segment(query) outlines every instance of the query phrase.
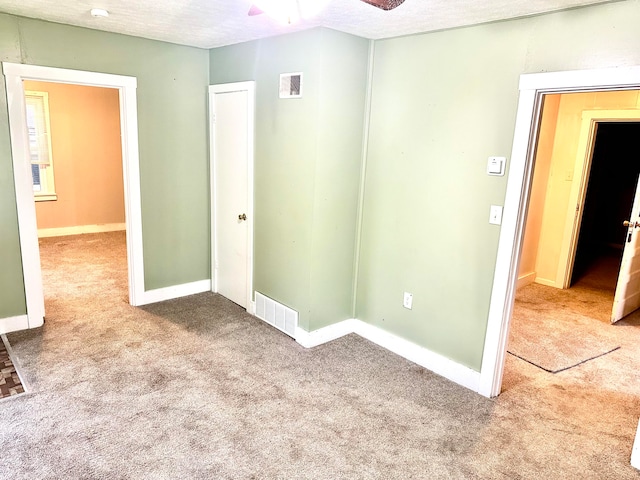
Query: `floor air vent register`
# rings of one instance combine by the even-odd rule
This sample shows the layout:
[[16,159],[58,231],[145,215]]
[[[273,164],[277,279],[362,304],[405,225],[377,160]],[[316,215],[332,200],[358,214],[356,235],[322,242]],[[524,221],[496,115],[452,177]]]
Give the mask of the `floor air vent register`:
[[295,311],[256,291],[255,302],[256,300],[256,316],[290,336],[295,338],[295,333],[298,322],[298,312]]

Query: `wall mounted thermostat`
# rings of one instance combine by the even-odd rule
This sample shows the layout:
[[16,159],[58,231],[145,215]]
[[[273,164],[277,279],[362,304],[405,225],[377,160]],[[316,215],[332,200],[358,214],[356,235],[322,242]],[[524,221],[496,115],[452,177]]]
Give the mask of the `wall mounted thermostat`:
[[489,157],[487,165],[487,174],[494,176],[503,176],[505,172],[506,158],[504,157]]

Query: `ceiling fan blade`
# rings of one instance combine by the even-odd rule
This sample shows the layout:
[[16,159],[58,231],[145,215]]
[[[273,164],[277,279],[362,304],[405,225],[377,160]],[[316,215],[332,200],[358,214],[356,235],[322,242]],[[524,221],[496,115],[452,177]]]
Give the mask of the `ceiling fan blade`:
[[262,11],[262,10],[255,5],[251,5],[248,15],[251,16],[259,15],[265,12]]
[[391,10],[397,7],[402,4],[406,0],[360,0],[373,6],[381,9],[386,11]]

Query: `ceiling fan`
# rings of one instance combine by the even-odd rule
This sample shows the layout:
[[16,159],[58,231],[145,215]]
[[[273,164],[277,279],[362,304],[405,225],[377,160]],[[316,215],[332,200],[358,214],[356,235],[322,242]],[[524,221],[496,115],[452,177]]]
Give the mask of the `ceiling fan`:
[[[263,13],[267,13],[277,19],[285,19],[287,23],[292,23],[300,18],[308,17],[318,13],[320,9],[319,5],[327,2],[317,2],[312,6],[310,0],[288,0],[284,1],[272,0],[261,0],[254,3],[250,8],[248,15],[251,16],[259,15]],[[406,0],[359,0],[365,3],[386,11],[391,10],[402,4]]]

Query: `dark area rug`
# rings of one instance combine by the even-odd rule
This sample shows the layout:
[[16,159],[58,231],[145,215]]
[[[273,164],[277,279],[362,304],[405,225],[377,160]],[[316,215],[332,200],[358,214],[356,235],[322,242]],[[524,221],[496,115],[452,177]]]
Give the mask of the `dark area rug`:
[[4,338],[0,342],[0,366],[1,370],[0,381],[0,399],[17,395],[25,392],[24,387],[16,370],[14,363],[4,342]]

